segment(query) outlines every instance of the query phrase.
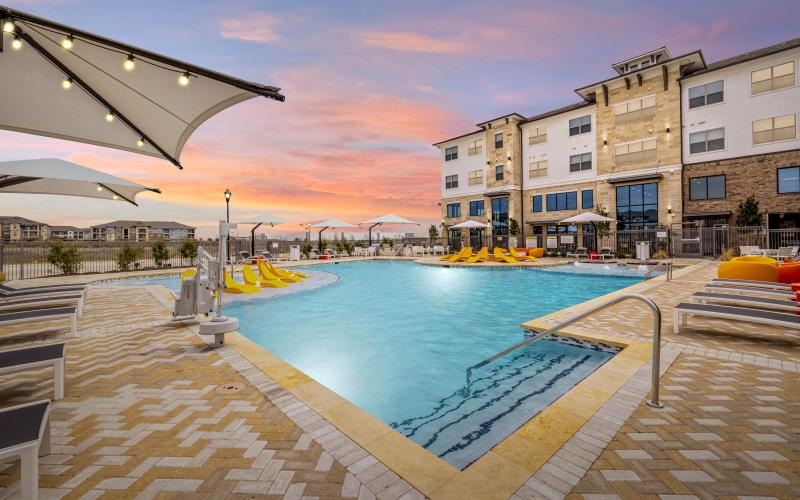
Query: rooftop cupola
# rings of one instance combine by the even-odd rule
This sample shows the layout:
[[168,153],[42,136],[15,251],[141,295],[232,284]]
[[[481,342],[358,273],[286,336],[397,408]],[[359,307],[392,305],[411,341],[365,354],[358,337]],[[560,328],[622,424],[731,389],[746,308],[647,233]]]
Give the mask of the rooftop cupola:
[[621,75],[629,73],[651,66],[658,64],[671,58],[671,55],[666,47],[661,47],[661,48],[645,53],[614,64],[612,66],[615,71]]

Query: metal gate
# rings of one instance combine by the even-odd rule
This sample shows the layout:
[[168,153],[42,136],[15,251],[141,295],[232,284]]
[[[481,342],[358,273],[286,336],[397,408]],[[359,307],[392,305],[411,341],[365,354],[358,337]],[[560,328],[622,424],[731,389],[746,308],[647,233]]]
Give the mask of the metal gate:
[[672,255],[679,257],[699,258],[703,256],[702,233],[702,227],[684,225],[673,227],[671,231]]

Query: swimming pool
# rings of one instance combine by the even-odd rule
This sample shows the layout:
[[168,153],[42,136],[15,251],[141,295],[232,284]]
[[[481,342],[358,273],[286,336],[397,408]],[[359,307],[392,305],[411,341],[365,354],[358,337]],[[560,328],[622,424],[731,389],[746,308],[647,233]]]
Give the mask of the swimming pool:
[[[616,354],[613,348],[559,338],[539,341],[475,372],[468,393],[464,390],[466,368],[526,338],[519,325],[525,321],[611,292],[642,281],[641,275],[611,275],[567,274],[556,268],[548,270],[428,266],[398,261],[366,261],[319,265],[308,269],[335,273],[341,278],[336,283],[312,291],[226,305],[225,312],[240,319],[240,332],[461,470],[466,467]],[[120,280],[121,284],[162,284],[176,291],[179,281],[175,276]]]

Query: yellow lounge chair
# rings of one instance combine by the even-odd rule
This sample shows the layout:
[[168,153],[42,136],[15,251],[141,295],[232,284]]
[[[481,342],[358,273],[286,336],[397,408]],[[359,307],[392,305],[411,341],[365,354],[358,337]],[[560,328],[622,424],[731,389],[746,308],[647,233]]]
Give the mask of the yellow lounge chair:
[[514,263],[518,260],[510,256],[506,255],[501,247],[495,247],[493,251],[493,260],[499,262]]
[[301,277],[295,276],[280,276],[271,271],[269,267],[261,260],[258,264],[258,268],[261,275],[262,279],[267,280],[278,280],[284,282],[294,283],[303,281]]
[[469,258],[464,261],[468,263],[485,262],[488,260],[488,247],[482,247],[478,253]]
[[196,275],[197,271],[196,268],[191,268],[187,269],[181,273],[181,279],[192,278]]
[[464,247],[461,251],[448,259],[449,262],[457,262],[466,260],[472,256],[472,247]]
[[275,275],[279,278],[289,277],[302,278],[307,278],[308,275],[275,267],[271,263],[267,262],[266,264],[267,268],[271,271],[271,273]]
[[531,262],[535,262],[537,260],[536,257],[526,255],[522,254],[516,252],[515,248],[511,247],[513,248],[509,248],[509,250],[510,256],[514,258],[519,261],[522,260],[527,260]]
[[282,288],[288,286],[285,282],[278,279],[260,278],[249,265],[246,264],[242,266],[244,280],[246,284],[251,285],[259,286],[262,288]]
[[228,272],[224,270],[224,280],[226,288],[224,290],[225,293],[258,293],[262,290],[256,286],[244,283],[236,282]]

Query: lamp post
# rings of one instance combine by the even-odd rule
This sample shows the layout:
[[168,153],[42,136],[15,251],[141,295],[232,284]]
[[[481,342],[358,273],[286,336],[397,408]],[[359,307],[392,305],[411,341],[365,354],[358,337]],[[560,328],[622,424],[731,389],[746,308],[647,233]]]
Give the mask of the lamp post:
[[[232,194],[230,190],[226,188],[224,195],[226,203],[226,222],[230,223],[230,209],[229,211],[230,203],[230,199]],[[227,255],[226,257],[230,260],[231,253],[230,252],[230,235],[227,239],[226,251]],[[231,260],[231,275],[233,275],[233,264]]]

